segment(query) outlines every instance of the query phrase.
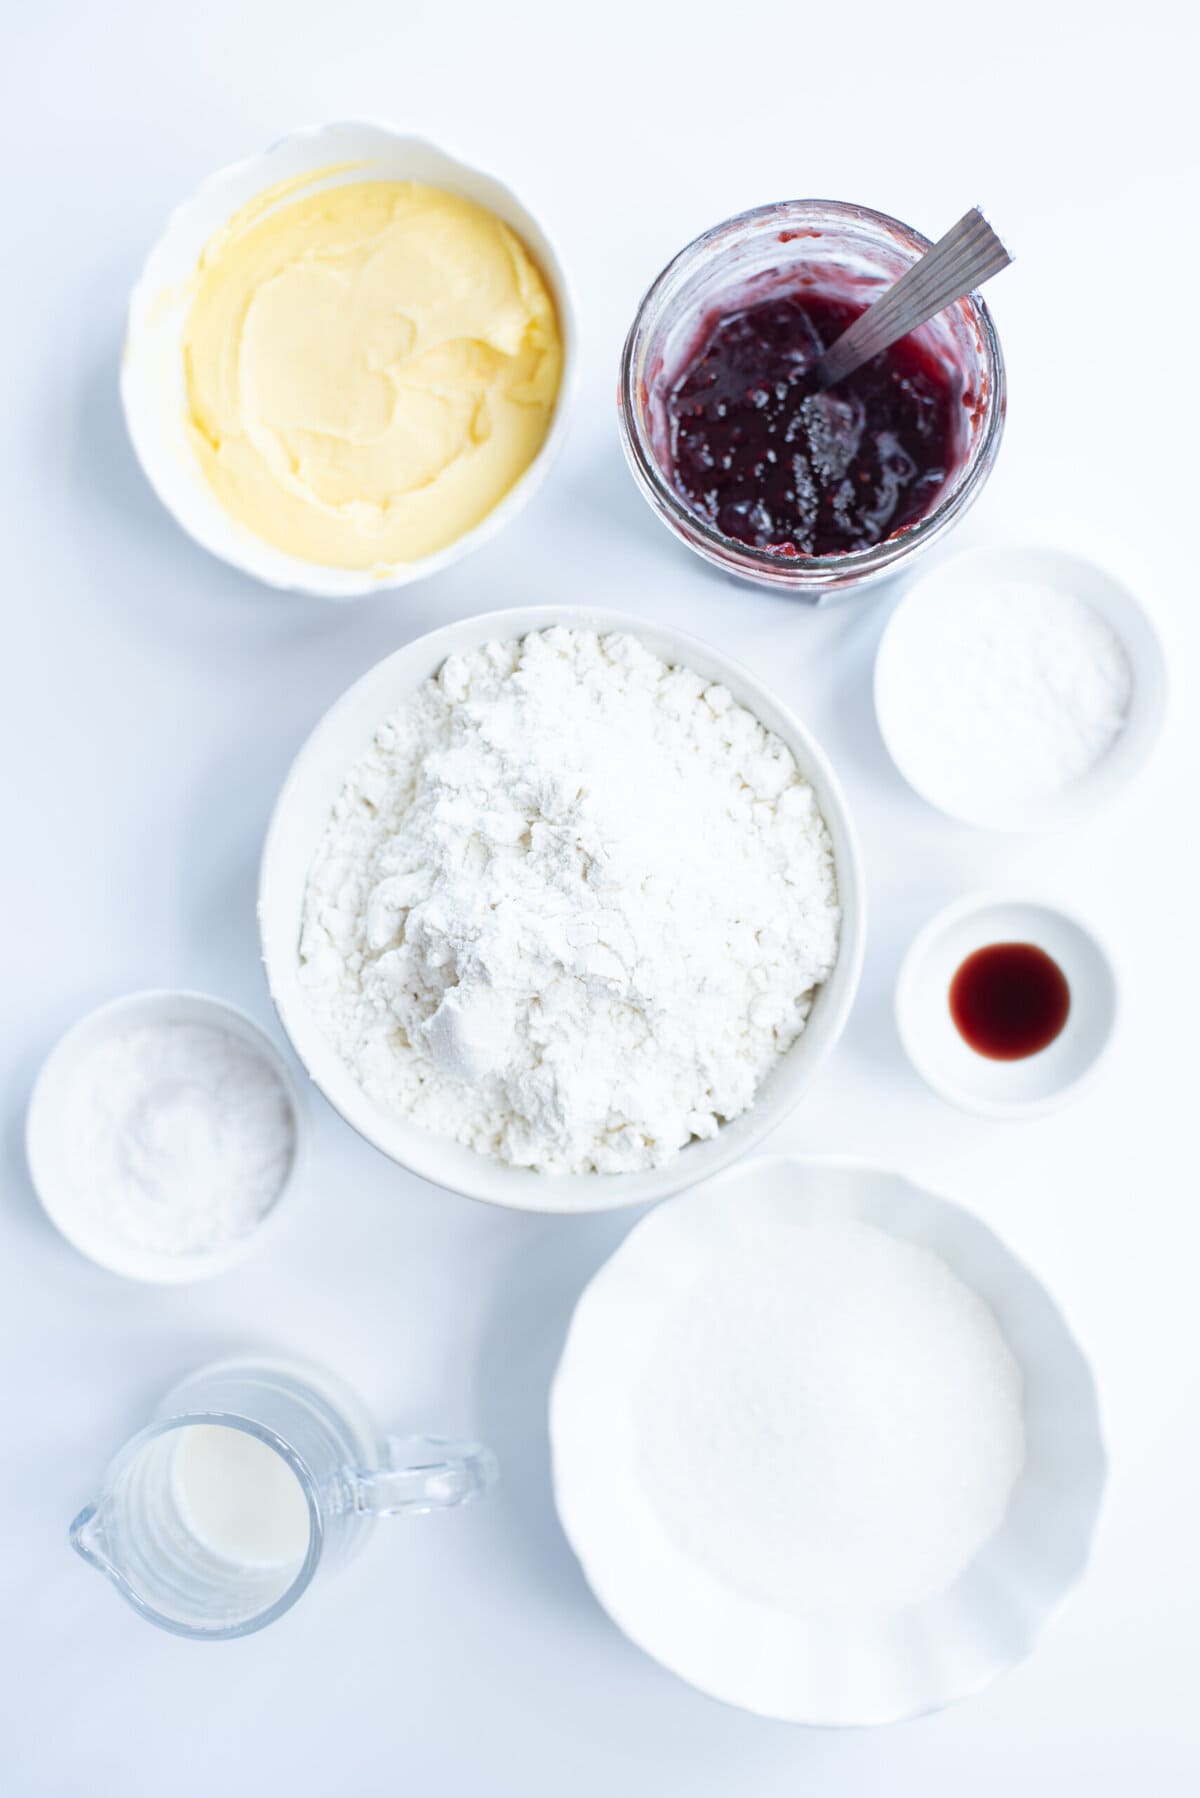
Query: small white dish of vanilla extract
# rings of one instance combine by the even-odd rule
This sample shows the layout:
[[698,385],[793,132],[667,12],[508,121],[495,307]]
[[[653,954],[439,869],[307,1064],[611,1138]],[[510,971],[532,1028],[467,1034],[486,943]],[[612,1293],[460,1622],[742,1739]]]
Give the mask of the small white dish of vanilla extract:
[[939,913],[916,937],[901,966],[894,999],[897,1028],[910,1062],[934,1092],[959,1109],[998,1118],[1028,1118],[1052,1112],[1081,1094],[1097,1070],[1115,1030],[1119,1001],[1118,984],[1111,958],[1090,927],[1050,903],[986,894],[966,896]]

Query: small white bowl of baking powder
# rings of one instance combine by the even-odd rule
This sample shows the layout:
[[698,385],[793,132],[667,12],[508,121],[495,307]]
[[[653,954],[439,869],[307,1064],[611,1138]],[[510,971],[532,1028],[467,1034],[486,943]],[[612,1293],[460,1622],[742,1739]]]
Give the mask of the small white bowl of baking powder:
[[1065,552],[1013,546],[975,550],[948,559],[915,583],[895,609],[881,639],[875,667],[875,708],[884,743],[907,783],[939,810],[976,827],[1011,833],[1046,831],[1067,826],[1095,810],[1140,769],[1157,739],[1166,705],[1166,666],[1156,632],[1133,594],[1103,569]]
[[178,1283],[215,1275],[241,1262],[274,1219],[300,1165],[305,1142],[303,1104],[299,1087],[280,1052],[247,1016],[222,1001],[199,993],[155,990],[124,996],[86,1015],[62,1037],[42,1066],[27,1113],[27,1156],[34,1187],[50,1220],[77,1250],[112,1272],[149,1282]]

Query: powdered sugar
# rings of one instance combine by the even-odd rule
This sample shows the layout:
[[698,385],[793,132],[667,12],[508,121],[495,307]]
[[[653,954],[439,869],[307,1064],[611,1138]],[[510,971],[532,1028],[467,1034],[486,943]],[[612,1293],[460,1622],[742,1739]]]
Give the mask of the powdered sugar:
[[788,749],[728,694],[685,668],[669,667],[632,637],[556,629],[451,657],[380,730],[371,749],[350,772],[310,871],[301,948],[303,978],[332,1041],[372,1098],[421,1125],[515,1164],[550,1171],[619,1171],[655,1166],[749,1107],[764,1075],[804,1028],[815,988],[833,969],[840,923],[829,833]]
[[1043,581],[1024,578],[982,582],[960,589],[948,582],[926,593],[917,607],[899,613],[890,669],[887,732],[910,780],[949,809],[967,817],[1044,798],[1078,782],[1105,756],[1124,726],[1132,691],[1131,667],[1119,638],[1100,614],[1076,594]]

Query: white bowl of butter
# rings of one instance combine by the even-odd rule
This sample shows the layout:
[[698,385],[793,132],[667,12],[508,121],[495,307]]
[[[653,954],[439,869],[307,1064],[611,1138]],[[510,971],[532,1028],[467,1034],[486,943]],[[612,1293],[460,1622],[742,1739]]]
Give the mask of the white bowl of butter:
[[576,331],[567,283],[549,239],[509,189],[424,140],[370,124],[347,122],[299,134],[213,176],[172,215],[132,295],[120,385],[134,449],[154,490],[188,534],[219,557],[273,586],[340,600],[406,584],[447,567],[496,532],[531,498],[563,441],[575,383]]

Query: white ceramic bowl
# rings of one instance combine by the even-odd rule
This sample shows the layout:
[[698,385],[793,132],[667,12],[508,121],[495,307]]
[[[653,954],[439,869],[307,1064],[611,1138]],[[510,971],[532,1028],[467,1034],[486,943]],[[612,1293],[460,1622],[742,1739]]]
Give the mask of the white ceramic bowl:
[[[268,830],[260,874],[259,921],[267,980],[284,1029],[315,1083],[346,1121],[385,1155],[434,1183],[475,1198],[520,1209],[549,1212],[602,1210],[663,1197],[720,1170],[750,1148],[791,1110],[832,1050],[848,1017],[860,975],[865,931],[865,894],[855,836],[840,788],[822,751],[801,723],[750,674],[709,645],[619,612],[585,606],[507,610],[471,618],[427,634],[380,662],[347,691],[318,724],[287,775]],[[634,633],[652,652],[726,685],[736,698],[786,743],[812,786],[832,837],[843,914],[838,962],[829,981],[818,991],[805,1032],[764,1081],[754,1106],[706,1141],[689,1144],[667,1165],[636,1174],[552,1176],[508,1166],[388,1113],[370,1099],[329,1043],[300,983],[298,954],[305,889],[311,861],[347,772],[368,747],[382,721],[452,654],[491,640],[507,640],[553,626]]]
[[[1129,590],[1103,569],[1074,555],[1040,548],[1015,546],[972,550],[947,559],[914,583],[892,613],[878,647],[874,679],[875,710],[884,742],[899,772],[922,797],[946,814],[976,827],[1010,833],[1049,831],[1071,825],[1095,811],[1138,772],[1156,742],[1166,708],[1166,667],[1161,645],[1146,614]],[[929,725],[914,703],[907,671],[939,609],[949,600],[969,606],[974,596],[997,583],[1046,583],[1075,595],[1104,619],[1124,646],[1132,671],[1133,689],[1125,726],[1109,750],[1084,777],[1061,791],[1019,804],[999,803],[981,795],[977,802],[965,806],[956,788],[940,779],[929,753]],[[948,744],[942,766],[952,766],[953,746]]]
[[[154,1283],[183,1283],[214,1276],[240,1263],[267,1237],[302,1166],[308,1144],[303,1094],[283,1056],[258,1026],[240,1010],[211,996],[187,991],[151,990],[123,996],[87,1014],[60,1038],[43,1065],[31,1094],[26,1123],[27,1159],[34,1187],[48,1217],[74,1247],[99,1265],[122,1276]],[[292,1112],[295,1147],[288,1173],[268,1211],[254,1228],[234,1240],[209,1250],[170,1254],[132,1244],[105,1226],[99,1214],[81,1206],[62,1170],[64,1135],[69,1126],[68,1091],[77,1064],[102,1042],[145,1024],[198,1023],[228,1032],[259,1055],[277,1077]]]
[[[1111,959],[1095,935],[1077,919],[1048,904],[987,894],[967,896],[939,913],[916,937],[901,965],[894,1006],[899,1035],[912,1064],[935,1093],[961,1109],[997,1118],[1031,1118],[1056,1110],[1085,1090],[1113,1036],[1118,1012],[1118,984]],[[1045,1049],[1018,1061],[993,1060],[969,1048],[951,1017],[948,994],[953,976],[966,957],[986,945],[1009,942],[1033,943],[1057,962],[1070,987],[1070,1009],[1063,1030]]]
[[[563,1528],[598,1601],[636,1645],[703,1692],[763,1716],[812,1725],[882,1725],[945,1706],[976,1692],[1029,1653],[1043,1624],[1084,1572],[1105,1483],[1106,1464],[1096,1392],[1088,1365],[1046,1290],[989,1229],[968,1212],[891,1172],[849,1162],[770,1157],[750,1162],[646,1216],[594,1277],[576,1307],[551,1392],[550,1427],[555,1497]],[[1023,1375],[1026,1453],[1003,1523],[947,1591],[900,1610],[805,1614],[742,1596],[684,1553],[644,1491],[631,1415],[666,1312],[675,1317],[701,1271],[725,1262],[746,1230],[784,1233],[813,1216],[854,1218],[933,1251],[989,1306]]]
[[[535,219],[506,186],[418,137],[404,135],[378,124],[352,122],[329,125],[284,138],[266,151],[217,172],[171,215],[143,270],[131,299],[121,381],[122,401],[135,452],[158,497],[190,536],[218,557],[271,585],[341,601],[408,584],[445,568],[488,540],[528,502],[544,479],[564,440],[577,382],[577,330],[568,282],[549,239]],[[234,523],[205,479],[185,431],[186,404],[181,339],[190,306],[190,283],[205,245],[238,209],[278,183],[339,164],[354,164],[329,177],[323,186],[370,178],[418,181],[452,191],[488,208],[513,229],[532,252],[553,293],[563,340],[563,368],[555,418],[537,457],[505,497],[479,524],[439,552],[390,569],[386,574],[324,566],[288,555]]]

